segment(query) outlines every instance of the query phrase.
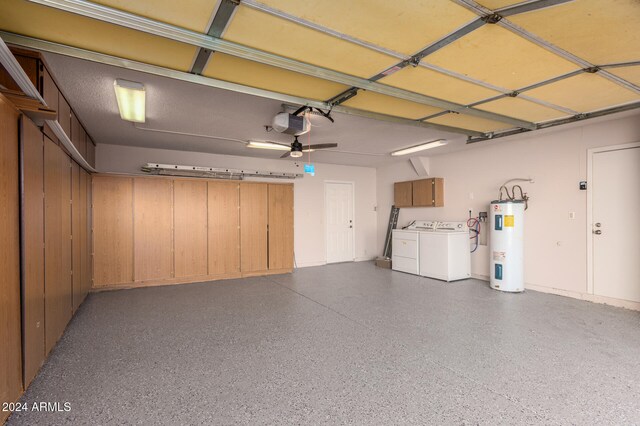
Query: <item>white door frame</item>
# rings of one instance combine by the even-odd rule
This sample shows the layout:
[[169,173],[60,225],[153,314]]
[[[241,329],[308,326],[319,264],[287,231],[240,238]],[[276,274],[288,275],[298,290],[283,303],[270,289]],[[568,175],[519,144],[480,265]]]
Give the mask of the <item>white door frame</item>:
[[327,184],[347,184],[351,185],[352,199],[352,213],[353,217],[352,221],[352,242],[353,240],[352,249],[352,261],[355,261],[356,245],[355,233],[356,225],[355,213],[356,209],[355,200],[355,181],[325,180],[324,183],[324,224],[325,246],[325,263],[327,263],[328,256],[327,255],[328,244],[327,227],[327,213],[326,209],[327,203]]
[[592,191],[593,169],[593,162],[594,154],[611,151],[628,149],[640,147],[640,142],[624,144],[616,145],[587,149],[587,204],[586,225],[587,247],[587,293],[594,294],[594,273],[593,269],[594,265],[593,252],[593,197]]

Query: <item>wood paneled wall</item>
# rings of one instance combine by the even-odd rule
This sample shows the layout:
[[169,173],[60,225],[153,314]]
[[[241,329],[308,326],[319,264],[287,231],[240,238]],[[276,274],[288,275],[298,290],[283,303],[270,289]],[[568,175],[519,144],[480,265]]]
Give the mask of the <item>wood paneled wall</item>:
[[[18,112],[4,97],[0,96],[0,205],[2,209],[2,218],[0,222],[0,402],[13,402],[17,400],[22,390],[20,290],[19,191]],[[0,424],[4,422],[9,413],[0,410]]]
[[[275,184],[183,178],[95,175],[93,181],[94,288],[127,287],[192,282],[253,275],[290,272],[293,267],[293,186],[289,184]],[[273,233],[268,234],[271,219],[274,227]]]

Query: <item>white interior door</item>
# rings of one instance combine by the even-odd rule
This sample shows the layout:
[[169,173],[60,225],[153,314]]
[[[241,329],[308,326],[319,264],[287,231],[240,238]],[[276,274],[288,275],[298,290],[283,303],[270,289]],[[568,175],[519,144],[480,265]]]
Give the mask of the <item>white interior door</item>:
[[640,302],[640,222],[638,215],[640,208],[640,147],[593,153],[592,166],[592,214],[593,284],[594,294],[619,299]]
[[340,183],[326,182],[325,188],[326,236],[327,258],[327,263],[333,263],[350,261],[354,261],[354,254],[353,193],[353,183]]

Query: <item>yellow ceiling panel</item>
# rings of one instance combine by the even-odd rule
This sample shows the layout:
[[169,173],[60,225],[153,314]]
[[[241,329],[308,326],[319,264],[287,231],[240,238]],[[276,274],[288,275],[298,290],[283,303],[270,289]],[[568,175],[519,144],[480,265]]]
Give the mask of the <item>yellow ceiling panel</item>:
[[224,39],[307,63],[366,78],[372,77],[381,71],[397,63],[397,59],[299,25],[250,8],[241,4],[236,10],[235,14],[223,35]]
[[7,31],[124,58],[184,71],[189,69],[196,51],[195,47],[114,25],[20,0],[3,0],[0,7],[0,28]]
[[298,0],[258,0],[262,3],[292,15],[356,38],[408,55],[412,55],[477,17],[474,13],[448,0],[347,0],[302,1]]
[[198,32],[206,33],[208,25],[215,9],[217,2],[209,0],[192,0],[186,1],[164,0],[92,0],[96,3],[128,12]]
[[413,67],[409,66],[380,80],[380,82],[386,84],[407,90],[465,105],[495,96],[499,94],[499,92],[453,77],[422,67]]
[[505,7],[514,5],[522,2],[524,0],[479,0],[478,3],[487,8],[494,10],[500,9]]
[[517,97],[506,97],[483,104],[477,105],[475,108],[508,116],[532,122],[538,122],[551,120],[566,117],[567,113],[551,108]]
[[640,2],[636,0],[579,0],[545,9],[513,16],[508,19],[549,42],[579,57],[597,65],[602,65],[610,63],[632,61],[640,59]]
[[514,90],[570,72],[576,70],[578,66],[532,43],[504,28],[494,25],[485,25],[425,58],[426,62],[451,70],[494,85]]
[[311,99],[325,101],[346,90],[347,86],[293,72],[216,52],[211,58],[203,73],[205,76],[236,83],[295,96],[299,96]]
[[640,87],[640,64],[639,66],[612,68],[608,69],[607,71],[632,83]]
[[372,92],[361,90],[356,96],[343,103],[342,105],[358,109],[389,115],[411,119],[418,119],[441,112],[442,110],[437,108],[408,101]]
[[454,127],[482,132],[489,132],[509,129],[515,126],[503,123],[464,114],[449,113],[427,120],[427,122]]
[[634,101],[640,101],[640,95],[639,95],[595,74],[584,73],[525,92],[529,96],[543,100],[581,112],[588,112],[618,105]]

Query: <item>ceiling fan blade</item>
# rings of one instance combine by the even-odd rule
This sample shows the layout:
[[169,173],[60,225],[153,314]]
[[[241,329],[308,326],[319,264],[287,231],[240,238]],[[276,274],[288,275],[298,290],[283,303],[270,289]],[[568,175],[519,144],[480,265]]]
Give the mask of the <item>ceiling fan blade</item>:
[[334,148],[338,147],[338,143],[325,143],[323,144],[318,144],[306,145],[305,144],[304,149],[311,149],[315,150],[322,149],[330,148]]
[[286,158],[290,156],[290,151],[288,152],[286,152],[279,157],[281,158]]

